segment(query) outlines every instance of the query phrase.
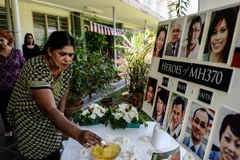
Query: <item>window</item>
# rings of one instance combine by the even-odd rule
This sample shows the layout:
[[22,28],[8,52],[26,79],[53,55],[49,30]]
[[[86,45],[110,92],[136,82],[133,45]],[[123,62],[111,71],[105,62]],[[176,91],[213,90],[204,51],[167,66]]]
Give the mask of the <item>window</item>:
[[58,31],[68,31],[68,18],[64,17],[60,17],[55,15],[51,15],[42,13],[39,13],[33,12],[34,33],[35,37],[36,43],[40,45],[43,41],[47,39],[50,34],[54,31],[60,30]]
[[0,7],[0,30],[3,30],[7,31],[8,30],[7,21],[6,12],[6,8],[4,7]]

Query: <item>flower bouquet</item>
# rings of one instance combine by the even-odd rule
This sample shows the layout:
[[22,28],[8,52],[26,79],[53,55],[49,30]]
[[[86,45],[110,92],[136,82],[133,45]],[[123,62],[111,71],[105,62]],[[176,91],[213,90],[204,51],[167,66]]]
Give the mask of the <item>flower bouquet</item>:
[[85,109],[78,110],[72,113],[73,120],[74,122],[80,125],[90,125],[102,123],[103,124],[107,123],[108,121],[107,116],[106,118],[105,114],[107,111],[107,109],[95,103],[93,103]]
[[147,121],[148,117],[147,115],[142,114],[142,113],[137,111],[137,110],[134,106],[127,104],[123,104],[125,103],[121,104],[120,104],[116,107],[109,108],[108,113],[109,121],[113,129],[120,128],[125,128],[130,124],[144,124],[145,127],[147,127],[147,123],[144,123]]

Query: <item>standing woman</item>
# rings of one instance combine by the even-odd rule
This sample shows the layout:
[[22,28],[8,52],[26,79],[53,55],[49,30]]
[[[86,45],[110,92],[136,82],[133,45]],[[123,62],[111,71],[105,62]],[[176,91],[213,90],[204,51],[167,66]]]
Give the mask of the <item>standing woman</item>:
[[25,36],[24,40],[24,44],[22,45],[23,53],[24,56],[26,60],[28,60],[33,57],[40,55],[41,53],[39,46],[34,43],[34,39],[32,34],[31,33],[27,33]]
[[62,137],[62,133],[76,140],[85,147],[89,147],[97,144],[101,144],[101,138],[95,134],[89,131],[80,129],[80,128],[69,121],[64,115],[65,105],[68,94],[70,80],[72,75],[72,69],[71,64],[73,60],[75,48],[76,46],[74,38],[67,32],[60,31],[56,31],[51,33],[48,40],[43,49],[42,55],[31,58],[24,66],[18,78],[8,106],[7,115],[7,119],[15,129],[17,135],[19,151],[23,154],[23,156],[29,159],[59,160],[60,156],[59,151]]
[[13,48],[10,46],[13,42],[13,38],[6,32],[2,30],[0,30],[0,111],[6,131],[5,136],[10,137],[8,136],[12,136],[12,127],[6,120],[6,113],[9,100],[15,84],[16,80],[21,68],[25,62],[25,60],[20,50]]

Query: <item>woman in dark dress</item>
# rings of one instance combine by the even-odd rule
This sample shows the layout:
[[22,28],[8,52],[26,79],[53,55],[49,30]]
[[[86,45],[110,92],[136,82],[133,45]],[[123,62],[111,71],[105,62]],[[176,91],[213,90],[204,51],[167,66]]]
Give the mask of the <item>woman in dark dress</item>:
[[40,55],[41,53],[40,49],[38,45],[34,44],[34,39],[32,34],[31,33],[27,33],[25,36],[24,40],[24,44],[22,46],[23,50],[23,54],[26,60],[28,60],[33,57]]

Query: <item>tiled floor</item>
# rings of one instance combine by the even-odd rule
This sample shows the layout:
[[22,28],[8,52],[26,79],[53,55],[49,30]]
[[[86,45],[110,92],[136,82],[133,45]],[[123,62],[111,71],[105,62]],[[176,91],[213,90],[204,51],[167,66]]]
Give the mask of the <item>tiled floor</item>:
[[4,136],[5,130],[3,125],[1,115],[0,118],[0,160],[22,160],[23,158],[20,154],[18,150],[17,141],[17,139],[14,134],[13,137],[6,137]]

